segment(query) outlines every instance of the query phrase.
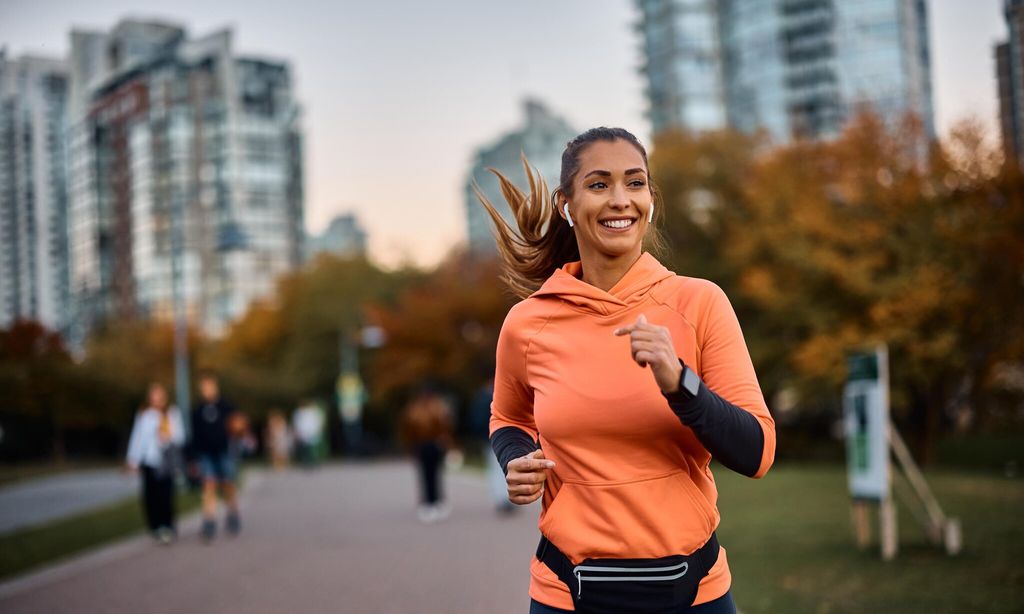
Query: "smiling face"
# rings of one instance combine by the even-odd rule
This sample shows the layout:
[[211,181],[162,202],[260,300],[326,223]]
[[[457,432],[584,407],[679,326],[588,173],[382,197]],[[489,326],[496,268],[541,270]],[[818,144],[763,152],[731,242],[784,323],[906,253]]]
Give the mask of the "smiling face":
[[568,202],[581,257],[586,262],[595,258],[616,260],[620,258],[634,260],[641,255],[643,239],[649,224],[647,220],[653,199],[646,163],[640,151],[633,144],[621,139],[610,141],[597,141],[586,147],[579,155],[579,169],[572,181],[572,195],[563,195],[558,211],[564,216],[564,202]]

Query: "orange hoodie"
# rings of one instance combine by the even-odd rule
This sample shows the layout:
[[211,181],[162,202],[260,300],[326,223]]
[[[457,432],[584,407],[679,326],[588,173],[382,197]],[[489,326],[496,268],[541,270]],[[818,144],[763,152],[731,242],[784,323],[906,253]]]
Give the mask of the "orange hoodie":
[[[579,279],[581,262],[570,263],[555,272],[539,290],[510,309],[499,336],[490,432],[514,426],[540,442],[546,457],[557,463],[546,479],[539,530],[575,563],[587,558],[652,558],[691,553],[705,543],[719,524],[716,487],[709,465],[711,454],[672,410],[649,369],[640,367],[631,357],[629,337],[612,335],[615,329],[633,324],[641,313],[651,323],[669,328],[678,356],[699,375],[708,389],[753,415],[763,431],[763,449],[755,477],[762,477],[773,462],[775,446],[774,422],[767,409],[736,317],[723,291],[710,281],[675,275],[645,252],[616,285],[606,292]],[[553,608],[574,609],[568,589],[541,561],[532,559],[530,597]],[[714,600],[727,592],[732,581],[723,547],[715,565],[701,582],[694,605]]]

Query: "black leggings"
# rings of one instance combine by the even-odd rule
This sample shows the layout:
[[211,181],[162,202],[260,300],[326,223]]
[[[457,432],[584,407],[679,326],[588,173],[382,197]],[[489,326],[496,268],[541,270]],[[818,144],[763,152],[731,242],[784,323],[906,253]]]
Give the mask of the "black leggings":
[[[684,612],[692,614],[736,614],[736,608],[730,591],[719,598],[696,606],[688,607]],[[558,614],[571,611],[551,607],[540,603],[531,599],[529,614]]]
[[174,529],[175,521],[175,492],[173,476],[167,475],[161,475],[154,468],[142,465],[142,499],[145,517],[149,531],[155,531],[160,528]]
[[416,453],[419,464],[422,492],[422,503],[429,505],[433,505],[443,501],[443,496],[440,480],[440,470],[444,457],[444,449],[440,444],[434,441],[428,441],[418,445]]

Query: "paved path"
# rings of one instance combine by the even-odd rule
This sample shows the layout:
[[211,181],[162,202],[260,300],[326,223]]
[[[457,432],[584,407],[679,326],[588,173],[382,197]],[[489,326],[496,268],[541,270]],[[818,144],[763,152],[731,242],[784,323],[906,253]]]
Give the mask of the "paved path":
[[43,523],[83,512],[124,499],[138,492],[138,477],[129,475],[114,469],[96,469],[92,470],[78,470],[47,477],[18,482],[0,489],[0,534]]
[[250,614],[289,612],[522,614],[527,608],[528,563],[536,543],[536,504],[511,517],[499,517],[492,511],[483,477],[465,472],[448,476],[447,483],[455,509],[446,523],[421,525],[414,514],[414,475],[411,466],[395,463],[327,467],[311,473],[258,474],[243,496],[243,534],[236,539],[221,538],[207,547],[198,542],[195,518],[182,527],[183,539],[172,547],[160,547],[140,537],[29,577],[0,585],[0,612],[122,612],[173,613],[238,612]]

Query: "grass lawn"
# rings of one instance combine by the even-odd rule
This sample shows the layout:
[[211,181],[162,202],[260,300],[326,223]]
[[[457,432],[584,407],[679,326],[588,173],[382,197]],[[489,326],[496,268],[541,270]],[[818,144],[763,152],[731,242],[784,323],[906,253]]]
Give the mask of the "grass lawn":
[[754,481],[717,466],[714,470],[720,493],[719,507],[722,515],[719,537],[728,554],[737,606],[746,614],[764,612],[929,612],[1024,612],[1024,479],[1002,477],[992,473],[969,473],[944,470],[925,474],[946,514],[961,519],[965,547],[958,557],[948,557],[941,549],[930,546],[910,512],[901,507],[899,515],[900,553],[894,562],[882,562],[877,546],[877,521],[873,528],[876,545],[861,553],[854,546],[844,466],[782,464],[773,468],[763,480]]
[[[144,522],[139,497],[135,496],[120,502],[82,514],[0,536],[0,579],[4,579],[100,545],[144,531]],[[183,514],[199,507],[199,497],[197,493],[178,491],[177,504],[180,519]]]
[[6,486],[23,480],[40,478],[72,471],[116,467],[121,465],[107,461],[70,461],[63,463],[47,462],[12,464],[0,464],[0,486]]

